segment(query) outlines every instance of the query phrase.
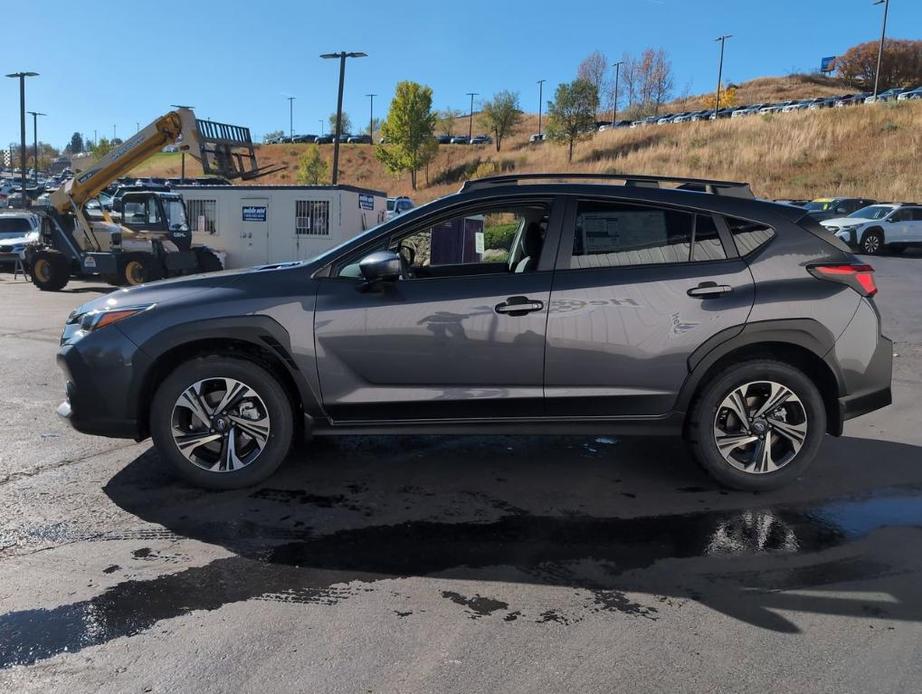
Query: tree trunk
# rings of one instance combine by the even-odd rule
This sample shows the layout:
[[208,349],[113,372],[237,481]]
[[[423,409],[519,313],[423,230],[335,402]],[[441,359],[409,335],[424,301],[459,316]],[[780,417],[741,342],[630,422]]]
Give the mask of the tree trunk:
[[572,163],[573,150],[574,146],[574,140],[570,139],[569,143],[568,162]]
[[417,189],[417,171],[416,169],[412,169],[410,173],[411,173],[411,186],[414,191],[418,190]]

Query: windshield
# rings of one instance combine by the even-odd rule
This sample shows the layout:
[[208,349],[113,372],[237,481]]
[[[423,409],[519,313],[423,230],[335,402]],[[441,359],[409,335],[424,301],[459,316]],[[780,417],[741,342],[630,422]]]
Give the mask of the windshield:
[[811,202],[804,206],[806,210],[811,211],[824,211],[830,208],[832,204],[832,200],[816,200]]
[[871,205],[860,209],[848,215],[848,217],[855,218],[861,218],[879,220],[887,216],[894,208],[889,206],[875,205]]
[[184,205],[181,199],[171,198],[167,198],[163,200],[168,222],[168,228],[171,230],[188,230]]
[[13,233],[24,234],[28,233],[33,229],[28,219],[20,217],[0,217],[0,233],[6,234]]

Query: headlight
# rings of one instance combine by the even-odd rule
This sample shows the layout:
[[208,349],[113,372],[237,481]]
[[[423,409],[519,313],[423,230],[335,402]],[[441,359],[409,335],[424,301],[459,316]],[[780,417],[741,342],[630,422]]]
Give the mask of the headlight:
[[153,307],[154,303],[149,305],[115,308],[100,310],[93,310],[83,315],[80,320],[80,332],[85,333],[92,332],[114,324],[132,316],[136,315]]

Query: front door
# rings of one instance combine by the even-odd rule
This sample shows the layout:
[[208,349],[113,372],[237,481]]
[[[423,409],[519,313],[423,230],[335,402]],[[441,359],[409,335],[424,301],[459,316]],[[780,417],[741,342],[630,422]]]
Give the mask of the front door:
[[641,205],[573,200],[562,237],[548,320],[545,392],[548,415],[579,417],[664,414],[670,410],[687,375],[689,354],[721,330],[744,325],[753,302],[753,280],[746,264],[722,243],[717,225],[723,223],[709,215]]
[[233,254],[233,261],[236,266],[245,267],[268,263],[269,198],[242,198],[240,213],[240,236],[237,249]]
[[320,280],[315,315],[315,340],[324,409],[334,421],[485,419],[541,416],[545,335],[556,233],[551,231],[549,204],[539,201],[498,208],[470,209],[449,218],[429,218],[393,234],[372,251],[387,248],[401,252],[404,270],[399,280],[368,288],[357,274],[358,257],[345,259],[333,268],[332,277]]

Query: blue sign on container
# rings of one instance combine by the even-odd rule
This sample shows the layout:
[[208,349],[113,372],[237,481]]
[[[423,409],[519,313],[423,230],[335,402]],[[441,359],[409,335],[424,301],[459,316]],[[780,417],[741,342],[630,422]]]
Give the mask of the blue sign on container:
[[267,208],[264,206],[242,206],[242,221],[249,222],[265,222],[267,218]]

